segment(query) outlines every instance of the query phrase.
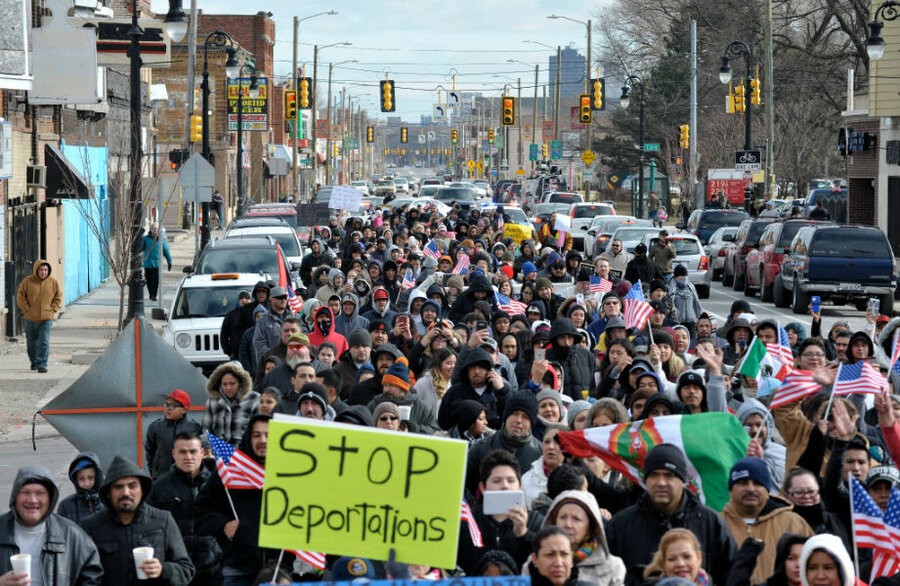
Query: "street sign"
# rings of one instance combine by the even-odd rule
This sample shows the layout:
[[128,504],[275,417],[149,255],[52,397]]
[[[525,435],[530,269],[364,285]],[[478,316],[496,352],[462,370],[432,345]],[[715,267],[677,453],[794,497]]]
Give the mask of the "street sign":
[[518,176],[522,176],[526,175],[526,171],[524,168],[520,167],[516,170],[516,175]]
[[739,150],[735,152],[735,169],[745,171],[756,171],[761,170],[761,150]]
[[596,154],[591,150],[589,149],[584,151],[581,155],[581,160],[587,165],[591,165],[596,158]]
[[643,146],[643,150],[646,152],[656,152],[660,151],[660,144],[658,143],[645,143]]
[[476,164],[474,160],[469,160],[467,163],[468,168],[470,171],[475,169]]
[[177,183],[182,189],[183,200],[199,202],[209,202],[212,198],[212,189],[215,184],[215,169],[200,153],[194,153],[182,166]]
[[437,123],[446,121],[447,117],[447,105],[438,103],[433,105],[433,110],[432,121]]
[[418,137],[418,143],[423,144],[427,143],[426,142],[426,135],[424,134],[419,134]]
[[562,160],[562,140],[552,140],[551,143],[551,160]]
[[545,142],[551,140],[554,134],[554,121],[550,120],[542,121],[541,127],[542,141]]
[[478,161],[476,164],[477,169],[479,170],[483,170],[484,168],[484,164],[482,161]]
[[538,145],[536,144],[530,144],[529,147],[529,159],[530,161],[534,161],[538,160]]

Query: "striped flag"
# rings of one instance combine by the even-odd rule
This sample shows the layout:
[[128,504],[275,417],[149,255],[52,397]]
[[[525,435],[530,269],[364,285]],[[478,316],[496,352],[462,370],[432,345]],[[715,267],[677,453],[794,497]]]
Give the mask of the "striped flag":
[[794,369],[785,378],[782,385],[777,391],[768,408],[773,409],[803,399],[808,396],[818,393],[821,387],[815,380],[812,372],[799,369]]
[[891,538],[885,526],[883,516],[881,511],[859,481],[855,477],[850,476],[850,487],[852,522],[852,528],[855,545],[860,548],[877,548],[882,544],[891,542]]
[[426,257],[430,257],[436,260],[440,259],[440,251],[435,241],[432,238],[426,245],[423,250],[423,252]]
[[849,364],[839,364],[838,372],[833,387],[833,395],[838,396],[860,393],[875,394],[880,393],[887,381],[874,366],[864,360]]
[[884,521],[886,529],[893,539],[893,547],[875,548],[870,579],[870,583],[880,576],[890,577],[896,574],[900,565],[900,557],[898,557],[898,545],[900,545],[900,489],[893,486],[890,499],[884,513]]
[[606,293],[612,291],[612,281],[607,279],[603,279],[599,276],[591,276],[590,278],[589,291],[592,293]]
[[891,361],[891,370],[895,372],[900,377],[900,328],[895,330],[894,337],[894,344]]
[[322,572],[325,570],[326,562],[326,555],[323,553],[298,550],[288,550],[290,554],[293,553],[296,557],[314,567],[317,571]]
[[288,304],[289,308],[292,313],[298,313],[303,307],[303,303],[293,290],[286,265],[285,265],[282,251],[280,245],[276,244],[278,251],[278,267],[279,275],[278,286],[282,287],[286,290],[288,298]]
[[452,274],[463,275],[467,273],[468,268],[470,265],[470,259],[467,254],[463,254],[452,271]]
[[498,292],[495,292],[495,297],[498,308],[499,309],[512,315],[526,314],[527,304],[520,301],[514,300],[507,296]]
[[644,327],[649,317],[655,311],[645,299],[642,287],[640,280],[638,280],[627,293],[622,301],[624,309],[624,319],[627,327],[639,330]]
[[208,437],[210,444],[211,450],[214,456],[216,465],[216,469],[222,481],[223,485],[227,486],[228,481],[231,473],[228,466],[235,450],[234,446],[226,442],[211,432],[207,432]]
[[408,267],[405,273],[403,280],[401,284],[401,289],[411,289],[415,287],[415,281],[412,270]]
[[791,369],[781,359],[776,345],[774,349],[769,347],[774,345],[764,345],[758,338],[754,338],[749,347],[740,366],[738,373],[756,379],[760,386],[765,378],[775,378],[782,382]]
[[790,345],[790,341],[786,330],[779,323],[778,328],[778,334],[779,338],[778,343],[778,348],[782,361],[793,367],[794,361],[794,357]]
[[483,547],[483,542],[481,532],[473,515],[470,507],[466,501],[462,500],[461,504],[460,517],[461,520],[466,522],[473,545],[479,548]]
[[239,449],[235,449],[228,467],[230,472],[228,484],[223,480],[224,487],[232,489],[262,489],[265,477],[265,471],[263,467],[252,458]]

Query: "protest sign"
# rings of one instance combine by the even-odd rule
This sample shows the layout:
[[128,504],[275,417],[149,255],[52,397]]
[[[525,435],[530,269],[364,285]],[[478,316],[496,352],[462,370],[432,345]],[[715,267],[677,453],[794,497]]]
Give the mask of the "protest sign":
[[332,209],[343,209],[354,213],[359,211],[362,200],[362,192],[356,188],[344,186],[335,186],[332,190],[329,201],[328,207]]
[[555,231],[564,232],[571,232],[571,219],[569,216],[561,214],[557,214],[555,224],[553,228]]
[[400,562],[446,568],[455,568],[466,457],[466,443],[457,440],[336,424],[276,414],[268,430],[265,480],[258,545],[269,548],[314,551],[328,554],[364,557],[387,561],[390,548],[395,548]]
[[328,204],[324,203],[297,204],[297,222],[298,226],[328,226],[330,219],[330,212]]

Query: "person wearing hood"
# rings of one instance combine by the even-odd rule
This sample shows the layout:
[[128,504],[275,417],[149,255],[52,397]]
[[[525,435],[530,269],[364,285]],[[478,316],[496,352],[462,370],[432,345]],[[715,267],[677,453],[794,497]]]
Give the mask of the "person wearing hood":
[[[249,584],[265,565],[278,559],[281,551],[259,547],[259,527],[262,503],[262,490],[256,488],[226,491],[218,474],[214,474],[200,492],[195,505],[198,533],[215,537],[223,551],[223,574],[227,584]],[[265,469],[270,416],[257,414],[252,417],[237,448]],[[291,562],[284,559],[283,564],[289,567]]]
[[383,393],[382,378],[393,364],[404,355],[394,344],[384,343],[373,348],[371,355],[371,360],[375,370],[375,377],[358,383],[353,388],[347,402],[351,405],[368,405],[372,399]]
[[575,400],[586,398],[584,393],[591,390],[593,382],[594,359],[590,351],[576,344],[579,334],[570,318],[555,318],[552,323],[549,336],[550,345],[547,350],[546,355],[547,360],[559,363],[563,369],[563,388],[559,391]]
[[307,287],[307,296],[310,301],[314,300],[318,302],[320,301],[314,297],[320,288],[326,286],[328,283],[328,274],[332,267],[328,265],[322,265],[313,269],[311,276],[311,282]]
[[99,497],[99,488],[103,483],[103,474],[99,457],[91,452],[80,452],[72,461],[69,466],[68,476],[74,487],[76,492],[59,502],[56,513],[61,516],[77,523],[103,508],[103,504]]
[[742,318],[738,318],[733,321],[728,328],[725,336],[728,346],[723,349],[723,358],[724,364],[734,367],[740,358],[751,343],[754,335],[750,322]]
[[433,283],[426,289],[426,297],[430,300],[434,301],[438,306],[440,310],[439,313],[439,317],[446,318],[449,313],[448,299],[443,287],[437,283]]
[[106,508],[84,520],[81,526],[97,545],[103,570],[102,584],[106,586],[137,585],[142,583],[137,576],[133,549],[137,547],[153,547],[152,556],[143,562],[139,568],[154,584],[187,585],[194,576],[195,568],[186,550],[182,536],[171,514],[154,507],[147,502],[152,488],[152,479],[132,462],[121,456],[116,456],[107,468],[100,494]]
[[874,356],[874,344],[871,337],[867,332],[861,331],[857,331],[851,335],[846,352],[846,364],[853,364],[859,361],[866,361]]
[[310,252],[304,256],[301,262],[300,277],[304,285],[309,287],[312,282],[311,274],[314,268],[319,266],[332,264],[332,256],[327,252],[327,247],[318,236],[311,241],[309,248]]
[[[43,586],[67,586],[73,584],[88,586],[98,586],[103,583],[103,569],[97,547],[91,539],[74,521],[53,512],[59,496],[59,491],[50,472],[41,465],[28,465],[19,469],[14,479],[9,502],[9,511],[0,517],[0,583],[21,585],[36,583],[38,579]],[[13,573],[10,557],[19,554],[31,554],[30,574],[33,578],[30,582],[24,573]]]
[[839,538],[833,535],[823,534],[812,537],[805,542],[801,551],[800,560],[800,576],[801,586],[857,586],[864,584],[855,575],[853,561]]
[[476,301],[485,301],[491,305],[492,311],[496,309],[493,288],[488,278],[479,274],[472,277],[468,289],[460,294],[453,303],[449,312],[449,319],[454,323],[461,322],[466,315],[471,311]]
[[335,268],[331,268],[328,273],[327,283],[316,291],[315,297],[323,304],[327,304],[328,300],[332,295],[336,295],[340,296],[349,291],[349,286],[345,286],[345,274],[339,269]]
[[19,285],[16,296],[16,301],[25,321],[26,344],[31,370],[46,373],[49,354],[50,335],[53,323],[63,303],[60,287],[56,279],[51,276],[52,268],[48,261],[40,259],[34,262],[32,274],[24,278]]
[[[800,560],[803,546],[809,538],[805,536],[788,533],[779,538],[776,547],[774,572],[767,580],[757,586],[801,586],[801,571]],[[756,558],[764,550],[764,544],[756,540],[748,539],[743,544],[739,550],[733,564],[732,570],[728,578],[728,586],[736,586],[751,584],[751,575],[756,563]]]
[[162,395],[163,399],[163,412],[164,416],[152,422],[148,429],[144,446],[146,463],[152,477],[156,478],[168,471],[174,462],[173,455],[174,442],[177,435],[185,431],[202,434],[202,426],[187,414],[191,404],[190,396],[184,390],[174,389],[170,393]]
[[781,487],[785,476],[786,447],[772,440],[770,433],[775,426],[768,409],[759,401],[753,398],[747,397],[738,409],[736,415],[751,438],[751,443],[748,449],[748,454],[764,460],[768,468],[771,482],[768,487],[771,492],[777,492]]
[[252,299],[251,293],[245,290],[241,290],[236,301],[234,306],[224,316],[220,329],[220,344],[222,351],[232,359],[238,359],[239,347],[241,336],[243,333],[239,326],[243,307],[251,303]]
[[679,264],[674,267],[673,277],[668,284],[667,298],[670,298],[677,313],[679,323],[687,327],[693,333],[698,318],[703,311],[695,286],[689,281],[687,268],[683,264]]
[[285,320],[295,316],[288,305],[286,288],[280,287],[275,287],[271,289],[270,306],[268,312],[260,317],[256,322],[253,338],[253,345],[256,358],[260,359],[272,348],[277,345],[282,338]]
[[591,493],[579,490],[568,490],[558,494],[551,504],[541,527],[558,526],[566,532],[570,540],[573,562],[578,571],[578,578],[591,584],[603,586],[617,586],[624,583],[626,576],[626,568],[621,558],[611,554],[604,529],[604,523],[598,502]]
[[390,258],[383,263],[381,279],[376,284],[380,284],[389,292],[390,303],[397,304],[401,291],[399,275],[399,264]]
[[410,412],[406,422],[410,432],[428,435],[434,435],[439,429],[434,415],[434,411],[422,402],[415,390],[411,388],[409,370],[403,359],[393,363],[382,377],[382,393],[373,398],[367,405],[372,413],[382,402],[391,402],[399,407],[406,406],[410,407]]
[[421,290],[417,289],[412,289],[409,293],[407,300],[407,305],[405,313],[409,314],[412,323],[415,328],[415,332],[411,331],[413,339],[421,337],[427,330],[427,325],[423,324],[421,316],[421,310],[427,300],[425,293]]
[[485,406],[490,427],[497,430],[502,424],[500,416],[505,411],[505,403],[512,390],[499,371],[496,369],[491,355],[480,347],[476,347],[467,352],[459,361],[455,381],[443,396],[438,412],[438,423],[442,429],[448,430],[453,426],[452,409],[455,402],[467,399],[477,400]]
[[380,320],[391,324],[399,313],[391,308],[390,294],[384,287],[379,285],[374,290],[372,297],[372,305],[370,309],[361,315],[369,321]]
[[785,325],[785,330],[788,336],[790,347],[795,358],[797,357],[799,345],[807,338],[807,332],[805,326],[799,322],[790,322]]
[[207,400],[202,425],[204,429],[215,434],[224,441],[233,445],[238,443],[251,416],[258,411],[259,393],[252,390],[252,378],[237,362],[227,362],[216,368],[210,376],[207,383]]
[[340,355],[334,370],[340,377],[341,381],[339,391],[341,399],[348,399],[353,387],[356,383],[356,376],[359,369],[362,365],[370,362],[373,344],[368,325],[365,329],[358,329],[351,332],[348,337],[348,350]]
[[335,320],[335,331],[346,338],[356,329],[368,329],[369,320],[359,315],[359,298],[353,291],[343,294],[340,314]]
[[256,323],[255,310],[261,306],[268,312],[270,290],[270,286],[264,281],[258,281],[250,292],[250,301],[241,306],[237,316],[231,323],[231,330],[229,336],[233,344],[239,347],[245,332],[249,329],[253,329]]
[[334,316],[331,309],[327,306],[323,305],[316,310],[314,317],[314,326],[313,330],[309,335],[309,340],[313,347],[317,347],[324,342],[330,342],[334,344],[337,349],[337,355],[339,356],[345,352],[349,347],[346,338],[335,330],[334,323]]
[[660,277],[659,271],[656,265],[647,255],[647,247],[642,242],[634,248],[634,256],[627,264],[624,275],[624,279],[632,283],[640,282],[647,285],[653,280]]
[[526,262],[530,262],[534,265],[536,261],[535,246],[532,240],[528,239],[523,241],[519,246],[519,253],[516,257],[513,266],[514,272],[517,278],[519,274],[523,272],[523,267]]

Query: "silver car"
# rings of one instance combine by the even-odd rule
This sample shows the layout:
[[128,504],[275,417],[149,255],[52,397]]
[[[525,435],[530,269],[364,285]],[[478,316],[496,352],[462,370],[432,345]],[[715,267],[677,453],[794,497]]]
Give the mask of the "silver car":
[[[687,268],[689,281],[694,284],[699,297],[703,299],[709,298],[710,294],[712,272],[710,268],[709,258],[706,254],[698,237],[692,234],[684,233],[677,233],[669,236],[668,240],[674,245],[676,257],[672,262],[672,266],[683,265]],[[658,236],[649,234],[640,241],[649,249],[658,242]]]
[[714,232],[710,238],[705,248],[706,253],[710,260],[710,267],[712,271],[712,280],[720,280],[722,276],[728,249],[735,246],[734,239],[738,229],[737,227],[721,227]]

